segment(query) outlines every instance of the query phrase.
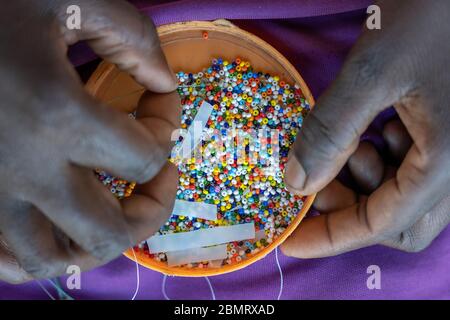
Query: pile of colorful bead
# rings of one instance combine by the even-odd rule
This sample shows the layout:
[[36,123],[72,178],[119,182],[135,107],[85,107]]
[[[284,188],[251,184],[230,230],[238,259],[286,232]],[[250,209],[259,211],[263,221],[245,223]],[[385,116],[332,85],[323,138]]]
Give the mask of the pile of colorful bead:
[[131,195],[136,185],[136,183],[117,178],[113,176],[102,170],[96,170],[95,173],[97,177],[118,199],[122,199],[127,197]]
[[[177,72],[179,83],[178,91],[182,100],[182,111],[181,128],[186,129],[191,125],[202,102],[206,101],[214,107],[206,127],[209,139],[205,140],[198,146],[200,154],[205,155],[201,162],[193,158],[178,164],[179,184],[177,194],[177,199],[188,201],[198,201],[217,205],[217,220],[207,220],[174,215],[158,230],[157,235],[162,235],[179,232],[187,232],[207,228],[254,222],[256,230],[256,239],[228,243],[228,257],[222,261],[206,261],[184,265],[189,268],[205,268],[237,263],[260,251],[279,237],[295,218],[303,205],[303,198],[291,194],[287,191],[283,182],[283,173],[289,150],[295,139],[297,132],[310,107],[297,84],[293,86],[281,80],[276,76],[254,71],[250,63],[238,58],[231,62],[220,59],[214,59],[209,67],[196,74]],[[263,156],[257,164],[247,161],[241,161],[235,156],[225,161],[220,159],[213,148],[208,147],[215,138],[214,133],[224,133],[231,128],[244,131],[262,129],[277,130],[279,143],[279,161],[277,170],[268,175],[266,171],[267,161]],[[158,261],[167,262],[166,253],[150,254],[145,241],[137,248]],[[128,188],[121,185],[119,189],[115,187],[116,195],[120,196]],[[237,146],[249,151],[252,146],[246,145]],[[107,177],[103,172],[100,177]]]

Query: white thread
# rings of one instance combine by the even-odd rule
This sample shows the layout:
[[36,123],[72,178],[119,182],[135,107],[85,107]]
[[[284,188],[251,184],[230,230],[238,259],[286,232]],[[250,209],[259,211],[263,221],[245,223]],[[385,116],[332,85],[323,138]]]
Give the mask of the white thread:
[[278,300],[282,299],[281,298],[282,292],[283,294],[284,284],[283,273],[278,257],[278,246],[275,250],[275,252],[276,264],[277,264],[280,276],[280,288],[279,293],[277,299]]
[[76,300],[68,294],[54,282],[50,279],[46,279],[57,291],[61,300],[61,296],[69,300]]
[[243,208],[240,206],[238,206],[234,208],[229,210],[229,211],[226,212],[233,212],[234,211]]
[[50,292],[43,286],[39,280],[36,280],[36,282],[41,288],[52,300],[56,300]]
[[204,277],[206,280],[209,286],[212,296],[212,300],[216,300],[216,298],[214,290],[212,285],[208,277]]
[[136,265],[136,288],[133,297],[130,299],[134,301],[139,291],[140,287],[140,272],[139,265],[137,261],[137,257],[135,252],[134,247],[132,247],[132,251],[134,256],[134,260]]
[[[166,300],[171,300],[168,296],[166,292],[166,285],[167,275],[165,275],[163,276],[162,285],[162,293],[163,295]],[[212,300],[216,300],[215,292],[213,288],[212,284],[208,277],[204,277],[206,281],[207,282],[212,296]]]
[[166,292],[166,288],[165,290],[167,275],[165,275],[163,276],[162,285],[162,293],[165,299],[168,300],[172,300],[167,296]]
[[[134,248],[132,248],[133,253],[135,261],[136,269],[136,288],[131,300],[135,300],[140,288],[140,270],[139,265],[137,261],[137,257]],[[45,279],[60,293],[61,293],[71,300],[75,300],[75,299],[62,290],[50,279]],[[41,288],[52,300],[56,300],[54,296],[41,284],[39,280],[35,280]]]

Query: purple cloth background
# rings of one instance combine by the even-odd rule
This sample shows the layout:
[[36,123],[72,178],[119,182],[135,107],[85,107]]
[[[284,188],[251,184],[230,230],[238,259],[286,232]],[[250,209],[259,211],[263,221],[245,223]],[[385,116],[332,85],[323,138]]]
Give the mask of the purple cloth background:
[[[347,53],[359,35],[365,16],[365,9],[372,1],[359,0],[334,1],[330,0],[270,1],[265,0],[253,1],[194,1],[188,0],[171,2],[136,0],[134,2],[142,11],[151,16],[157,25],[179,21],[197,20],[230,19],[239,26],[261,37],[278,49],[296,66],[310,87],[315,97],[319,96],[335,77]],[[304,260],[289,258],[279,253],[280,262],[284,275],[284,288],[281,299],[450,299],[450,228],[446,228],[425,252],[409,254],[380,246],[374,246],[331,258]],[[275,260],[275,253],[271,253],[264,259],[240,271],[225,275],[209,278],[218,299],[276,299],[280,289],[280,275]],[[134,263],[123,256],[107,265],[82,274],[82,290],[68,292],[77,299],[131,299],[136,286],[136,271]],[[205,278],[189,278],[167,277],[166,292],[171,299],[211,299],[212,295]],[[164,299],[162,288],[163,275],[140,267],[141,284],[137,299]],[[0,282],[0,299],[49,299],[35,281],[24,285],[14,287]],[[377,137],[383,120],[394,115],[391,109],[372,125],[364,138],[373,141],[381,151],[384,147],[383,142]],[[378,265],[381,269],[381,290],[369,290],[366,285],[368,275],[366,271],[369,265]],[[71,58],[76,66],[92,60],[95,56],[82,45],[77,45],[71,52]],[[51,287],[44,283],[48,290],[54,293]]]

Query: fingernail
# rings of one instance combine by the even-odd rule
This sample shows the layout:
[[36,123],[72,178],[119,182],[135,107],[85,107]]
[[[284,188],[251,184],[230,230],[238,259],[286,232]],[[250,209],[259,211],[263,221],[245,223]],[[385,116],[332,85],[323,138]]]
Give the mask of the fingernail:
[[295,156],[291,156],[288,161],[286,165],[285,176],[285,181],[286,187],[291,193],[298,194],[302,193],[306,179],[306,175],[305,171]]

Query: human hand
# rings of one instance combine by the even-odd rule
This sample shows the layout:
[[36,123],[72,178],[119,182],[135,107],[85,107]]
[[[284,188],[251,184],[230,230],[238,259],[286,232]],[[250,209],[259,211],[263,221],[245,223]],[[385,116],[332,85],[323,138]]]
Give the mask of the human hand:
[[[20,0],[3,4],[0,16],[5,27],[0,30],[0,168],[3,183],[0,187],[0,279],[16,283],[33,278],[46,278],[63,274],[69,265],[75,264],[85,269],[107,262],[156,231],[170,214],[177,188],[177,169],[166,161],[171,147],[170,134],[177,126],[180,110],[176,79],[166,63],[153,24],[124,1],[77,1],[82,11],[81,30],[67,30],[65,10],[74,1],[30,1]],[[126,115],[100,104],[87,94],[66,56],[67,46],[84,39],[98,55],[116,64],[148,89],[159,94],[146,94],[142,99],[138,112],[138,121],[132,121]],[[97,180],[93,173],[93,168],[100,168],[120,177],[143,184],[134,195],[120,202]]]
[[[318,196],[317,203],[325,212],[319,216],[307,218],[282,246],[283,252],[288,255],[302,258],[315,258],[335,255],[375,244],[381,244],[407,251],[420,251],[429,245],[432,241],[450,222],[450,121],[450,110],[448,106],[450,99],[450,75],[447,70],[450,60],[450,45],[447,40],[450,35],[450,1],[427,2],[418,0],[403,1],[379,1],[382,17],[381,30],[365,30],[350,54],[339,76],[319,100],[317,105],[307,118],[296,142],[286,168],[286,184],[292,192],[308,195],[323,190]],[[373,148],[364,143],[358,148],[359,138],[378,113],[393,104],[402,122],[385,127],[385,137],[392,152],[402,162],[394,173],[387,169]],[[355,178],[370,195],[357,197],[355,193],[332,180],[347,162]]]

